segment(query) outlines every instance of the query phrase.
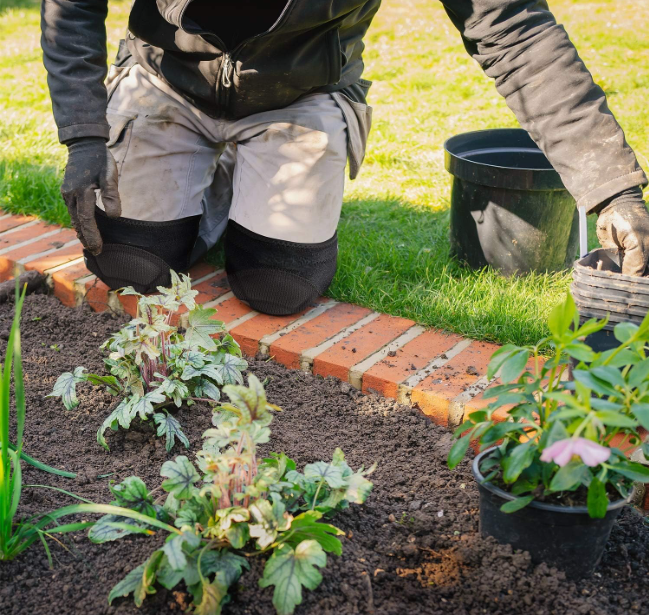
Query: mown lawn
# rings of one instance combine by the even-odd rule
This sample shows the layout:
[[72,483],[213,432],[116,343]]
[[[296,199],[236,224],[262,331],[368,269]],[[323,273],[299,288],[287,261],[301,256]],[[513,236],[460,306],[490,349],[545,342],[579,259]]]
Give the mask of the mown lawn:
[[[328,294],[337,299],[352,302],[480,339],[520,343],[534,341],[545,333],[544,317],[569,288],[569,274],[539,275],[506,279],[490,271],[474,272],[461,267],[448,257],[449,178],[443,167],[442,141],[462,131],[501,126],[516,126],[516,121],[485,76],[464,51],[459,37],[439,4],[424,0],[386,0],[367,38],[366,77],[375,81],[369,99],[374,108],[374,127],[365,164],[359,179],[348,184],[339,232],[340,244],[339,270]],[[36,213],[49,221],[70,224],[58,191],[66,150],[56,140],[39,44],[39,17],[37,0],[0,0],[0,205],[7,211]],[[551,4],[598,81],[608,92],[612,106],[645,168],[649,168],[649,39],[641,24],[649,23],[649,3],[626,0],[557,0]],[[130,2],[112,0],[108,26],[111,57],[125,26]],[[210,257],[217,263],[221,257],[217,252]]]

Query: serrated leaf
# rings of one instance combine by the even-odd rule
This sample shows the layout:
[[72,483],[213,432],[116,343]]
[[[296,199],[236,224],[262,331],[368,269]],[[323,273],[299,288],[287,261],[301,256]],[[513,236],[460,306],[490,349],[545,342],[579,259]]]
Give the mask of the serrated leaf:
[[206,349],[204,350],[212,351],[217,349],[217,345],[211,336],[223,331],[223,323],[212,318],[216,315],[217,310],[213,308],[205,308],[198,305],[188,314],[188,326],[185,335],[185,340],[191,344]]
[[194,393],[196,397],[206,397],[211,399],[216,402],[220,401],[221,395],[219,388],[212,382],[206,378],[200,378],[195,386]]
[[133,398],[129,398],[121,401],[108,417],[104,420],[97,433],[97,440],[100,445],[107,450],[110,450],[105,439],[105,431],[109,428],[116,432],[119,425],[124,428],[128,428],[133,417],[130,412],[130,405]]
[[241,349],[239,345],[230,334],[225,334],[221,340],[220,345],[220,349],[231,355],[241,357],[242,353]]
[[272,504],[267,500],[261,499],[249,506],[250,512],[256,522],[249,524],[249,530],[251,538],[256,538],[258,547],[261,549],[265,548],[274,542],[279,532],[287,530],[290,526],[293,519],[291,515],[287,513],[284,504],[280,501],[275,500]]
[[145,483],[137,476],[129,476],[120,483],[109,488],[115,498],[114,505],[131,509],[151,517],[156,517],[156,510],[154,504],[153,499],[150,495]]
[[224,583],[229,586],[239,579],[243,569],[249,569],[248,561],[244,557],[237,555],[227,548],[220,551],[209,551],[205,553],[201,559],[201,571],[204,577],[213,573],[217,573]]
[[183,578],[183,572],[181,571],[174,570],[169,563],[166,555],[163,559],[157,572],[157,582],[167,589],[172,590]]
[[164,436],[166,440],[166,448],[167,452],[170,452],[175,444],[175,438],[177,437],[186,448],[189,448],[189,441],[183,431],[179,422],[174,417],[167,413],[156,413],[153,417],[154,421],[157,426],[157,436]]
[[60,375],[55,384],[51,393],[46,397],[61,397],[63,403],[66,410],[71,410],[77,407],[79,403],[76,393],[76,386],[78,383],[86,380],[86,376],[83,375],[85,368],[80,366],[76,368],[73,373],[67,372]]
[[250,538],[249,527],[247,523],[237,523],[231,525],[225,532],[226,537],[234,549],[242,549]]
[[341,488],[346,486],[343,474],[342,469],[338,466],[321,461],[306,465],[304,469],[304,475],[308,480],[323,481],[330,487],[334,489]]
[[195,548],[201,544],[201,537],[191,532],[183,532],[182,534],[178,534],[168,539],[162,549],[167,558],[167,560],[172,569],[176,571],[182,571],[187,564],[187,558],[183,550],[183,545],[187,543],[190,548]]
[[259,587],[275,586],[273,602],[278,615],[291,615],[294,611],[296,606],[302,603],[302,587],[312,590],[316,588],[322,580],[322,576],[316,567],[326,567],[327,558],[325,552],[316,540],[304,540],[294,549],[288,545],[283,544],[275,550],[265,565],[263,577],[259,582]]
[[180,380],[167,378],[157,387],[156,391],[172,400],[177,407],[180,407],[185,399],[189,397],[189,390],[186,384]]
[[148,416],[154,413],[155,411],[153,404],[161,403],[166,400],[166,396],[157,390],[159,389],[155,389],[149,392],[142,397],[138,395],[134,396],[131,404],[130,411],[133,417],[139,415],[142,420],[146,420]]
[[332,525],[319,522],[323,515],[317,511],[307,511],[297,516],[293,521],[290,528],[290,533],[284,542],[295,548],[301,542],[305,540],[316,540],[326,552],[331,552],[337,555],[342,555],[342,543],[336,536],[344,536],[344,532]]
[[242,371],[247,370],[248,364],[243,358],[228,354],[224,354],[221,363],[215,365],[215,369],[224,385],[242,384],[243,380]]
[[365,502],[373,487],[373,483],[366,478],[365,476],[372,473],[377,465],[375,463],[368,471],[360,471],[346,477],[347,487],[344,494],[344,499],[350,503],[361,504]]
[[173,494],[177,499],[188,499],[198,490],[194,487],[194,483],[198,481],[200,477],[194,466],[186,456],[178,456],[175,460],[166,462],[162,465],[160,475],[168,479],[162,482],[162,488],[166,491]]

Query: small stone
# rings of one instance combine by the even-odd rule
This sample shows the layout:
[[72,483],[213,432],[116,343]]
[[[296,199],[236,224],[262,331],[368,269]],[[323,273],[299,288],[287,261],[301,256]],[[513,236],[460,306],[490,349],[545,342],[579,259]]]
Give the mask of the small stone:
[[418,500],[413,500],[409,505],[409,510],[414,511],[416,511],[420,509],[422,505],[422,501]]
[[389,514],[388,519],[389,521],[393,523],[396,522],[396,518],[394,514]]
[[397,355],[396,351],[392,350],[387,353],[387,356],[391,357],[395,357]]

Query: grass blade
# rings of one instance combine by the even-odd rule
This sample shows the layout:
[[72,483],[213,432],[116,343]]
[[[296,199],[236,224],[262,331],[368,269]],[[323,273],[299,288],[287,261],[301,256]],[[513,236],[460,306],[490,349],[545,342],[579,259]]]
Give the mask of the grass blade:
[[9,522],[13,524],[13,519],[17,511],[22,489],[22,471],[19,457],[15,451],[9,451],[13,467],[12,483],[11,505],[9,511]]

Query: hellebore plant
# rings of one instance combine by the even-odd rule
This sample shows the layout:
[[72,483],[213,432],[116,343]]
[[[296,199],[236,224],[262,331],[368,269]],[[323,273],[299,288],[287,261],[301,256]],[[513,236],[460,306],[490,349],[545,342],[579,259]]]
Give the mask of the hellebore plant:
[[[230,335],[226,334],[223,322],[214,319],[216,309],[203,307],[194,302],[198,291],[192,290],[189,276],[172,273],[172,287],[166,288],[158,287],[160,295],[144,296],[129,287],[122,291],[122,295],[134,295],[138,297],[137,317],[106,341],[101,347],[110,353],[103,361],[111,375],[88,374],[82,366],[60,375],[49,397],[61,397],[66,410],[71,410],[79,405],[75,386],[82,381],[105,387],[110,394],[123,398],[97,431],[97,441],[108,450],[104,433],[109,428],[115,431],[120,427],[127,429],[136,416],[145,421],[151,416],[157,427],[157,436],[165,436],[167,452],[173,449],[176,437],[188,448],[189,443],[178,421],[166,408],[171,405],[179,407],[184,403],[191,405],[197,401],[215,403],[220,400],[220,386],[243,382],[242,371],[247,368],[247,362],[241,358],[240,347]],[[183,335],[176,324],[181,308],[185,308],[187,325]]]
[[[94,513],[119,515],[123,518],[141,524],[139,531],[150,533],[145,526],[151,525],[164,529],[175,530],[168,525],[129,509],[106,505],[94,504],[86,500],[81,504],[71,505],[16,521],[21,494],[23,489],[21,459],[26,410],[21,354],[20,329],[20,316],[26,291],[19,295],[17,287],[15,314],[7,344],[4,365],[0,365],[0,548],[0,562],[14,559],[38,540],[42,542],[51,568],[53,562],[46,538],[53,538],[55,534],[63,534],[91,527],[94,522],[75,522],[63,525],[57,525],[57,520],[67,515]],[[13,371],[16,436],[16,445],[9,441],[11,397],[10,386]],[[49,472],[62,473],[29,458],[31,464]],[[83,499],[60,489],[55,489],[78,499]]]
[[[634,481],[649,483],[649,467],[629,460],[627,455],[639,447],[649,457],[649,443],[641,441],[649,428],[649,361],[646,350],[649,339],[649,314],[639,326],[629,323],[616,324],[614,334],[620,345],[606,352],[596,352],[582,339],[604,328],[607,321],[592,319],[579,326],[579,317],[572,297],[569,293],[565,301],[554,309],[549,318],[550,335],[533,346],[520,347],[508,344],[493,354],[488,370],[488,378],[494,378],[498,373],[502,384],[486,391],[485,398],[495,398],[486,409],[473,412],[453,435],[457,440],[449,453],[448,464],[452,469],[462,460],[471,441],[478,441],[482,450],[495,447],[483,460],[480,468],[486,480],[500,486],[517,498],[500,507],[505,512],[515,512],[537,499],[568,504],[575,499],[577,490],[585,491],[589,516],[602,519],[606,513],[610,495],[626,498],[630,495]],[[498,422],[495,411],[506,418]],[[531,358],[531,372],[525,369]],[[551,355],[543,361],[542,353]]]
[[[203,449],[197,453],[196,465],[184,455],[162,465],[161,474],[165,479],[159,487],[150,492],[139,477],[130,477],[111,489],[117,505],[128,507],[151,518],[174,524],[163,547],[155,551],[111,590],[108,600],[132,594],[136,605],[140,607],[147,594],[155,593],[155,583],[171,590],[183,581],[193,598],[193,612],[202,615],[218,615],[228,599],[228,590],[248,566],[248,557],[268,556],[259,586],[274,587],[273,603],[279,615],[290,615],[302,600],[302,588],[315,589],[323,578],[318,570],[327,564],[326,552],[341,555],[340,529],[321,521],[323,516],[347,507],[351,503],[363,504],[373,485],[365,476],[374,470],[352,472],[341,450],[335,450],[332,463],[320,462],[307,465],[303,473],[297,472],[295,462],[282,453],[261,460],[257,454],[257,445],[269,442],[272,413],[280,408],[267,403],[263,385],[251,374],[248,387],[227,385],[223,389],[233,403],[223,405],[213,418],[214,428],[206,431]],[[98,521],[88,535],[96,544],[114,540],[135,532],[147,532],[147,528],[136,521],[109,514]],[[161,490],[163,498],[153,498]]]

